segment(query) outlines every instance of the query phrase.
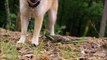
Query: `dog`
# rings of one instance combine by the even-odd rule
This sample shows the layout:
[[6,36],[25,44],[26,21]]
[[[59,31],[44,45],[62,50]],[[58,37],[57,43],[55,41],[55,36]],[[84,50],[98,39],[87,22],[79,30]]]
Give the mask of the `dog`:
[[26,40],[26,36],[29,22],[29,18],[33,17],[35,19],[34,30],[33,37],[32,38],[32,42],[31,43],[37,46],[38,44],[39,46],[39,36],[43,20],[45,14],[48,13],[48,30],[50,34],[51,35],[55,35],[54,30],[55,23],[57,19],[58,4],[58,0],[20,0],[20,11],[21,25],[21,36],[18,42],[17,40],[17,43],[24,43]]

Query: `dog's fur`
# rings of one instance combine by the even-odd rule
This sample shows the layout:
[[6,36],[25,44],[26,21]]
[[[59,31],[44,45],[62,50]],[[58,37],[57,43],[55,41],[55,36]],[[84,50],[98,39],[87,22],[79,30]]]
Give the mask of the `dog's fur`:
[[[33,17],[35,20],[34,31],[32,39],[32,44],[38,45],[39,43],[39,36],[42,24],[45,13],[48,13],[48,19],[49,17],[48,22],[48,28],[50,35],[54,35],[54,27],[57,17],[58,4],[58,0],[40,0],[40,4],[39,2],[38,6],[32,8],[31,5],[30,7],[28,1],[28,0],[21,0],[20,1],[20,11],[21,17],[20,15],[21,19],[21,33],[22,33],[20,38],[18,42],[16,43],[24,43],[26,39],[26,35],[29,22],[28,18],[29,19],[31,17]],[[32,5],[35,1],[38,1],[36,0],[33,2],[32,1],[30,0],[29,1],[31,1],[32,3]]]

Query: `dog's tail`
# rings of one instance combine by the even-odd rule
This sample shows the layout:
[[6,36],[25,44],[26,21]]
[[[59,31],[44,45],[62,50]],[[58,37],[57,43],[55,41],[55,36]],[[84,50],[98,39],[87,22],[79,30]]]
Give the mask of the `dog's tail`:
[[27,0],[28,2],[29,7],[33,8],[37,7],[40,3],[40,0]]

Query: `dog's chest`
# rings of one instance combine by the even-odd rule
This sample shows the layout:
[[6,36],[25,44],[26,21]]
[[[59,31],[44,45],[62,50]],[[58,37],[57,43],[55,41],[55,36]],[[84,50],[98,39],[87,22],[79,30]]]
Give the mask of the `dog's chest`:
[[50,9],[52,2],[49,0],[41,0],[39,5],[37,7],[33,8],[30,9],[32,9],[32,13],[35,14],[36,12],[37,16],[39,14],[45,14],[47,10],[48,11]]
[[[31,16],[40,15],[44,15],[50,8],[53,0],[40,0],[40,4],[34,8],[30,7],[29,6],[27,0],[20,0],[20,9],[21,13],[23,13],[25,15]],[[35,0],[31,0],[33,2],[37,2]]]

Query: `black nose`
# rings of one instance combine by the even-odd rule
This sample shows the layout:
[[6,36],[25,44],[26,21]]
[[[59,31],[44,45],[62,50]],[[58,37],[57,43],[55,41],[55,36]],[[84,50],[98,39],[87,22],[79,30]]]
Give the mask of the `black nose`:
[[[40,0],[30,0],[31,2],[28,1],[29,7],[33,8],[37,7],[40,3]],[[32,3],[33,3],[33,4],[32,5]]]
[[32,3],[34,3],[38,1],[39,0],[31,0]]

